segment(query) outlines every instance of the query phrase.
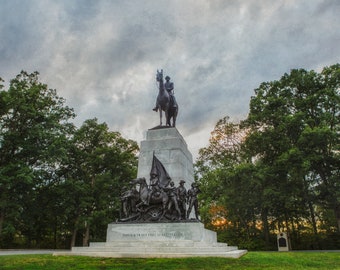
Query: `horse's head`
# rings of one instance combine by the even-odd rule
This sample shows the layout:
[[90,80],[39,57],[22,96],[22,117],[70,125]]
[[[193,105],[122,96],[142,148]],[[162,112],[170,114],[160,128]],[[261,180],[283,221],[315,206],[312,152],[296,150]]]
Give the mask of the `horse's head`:
[[157,70],[156,80],[159,81],[157,82],[163,81],[163,71],[161,68],[161,71],[159,71]]
[[141,185],[146,184],[146,180],[143,176],[142,178],[137,178],[130,181],[130,184],[135,185],[139,184]]

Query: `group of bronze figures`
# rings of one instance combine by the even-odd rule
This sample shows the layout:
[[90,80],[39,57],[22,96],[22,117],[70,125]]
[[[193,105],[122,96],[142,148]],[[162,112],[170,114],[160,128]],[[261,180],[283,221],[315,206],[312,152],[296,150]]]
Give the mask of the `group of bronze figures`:
[[[170,221],[199,220],[199,213],[197,196],[200,191],[196,183],[192,183],[191,188],[187,191],[185,187],[184,188],[185,180],[180,180],[178,188],[170,178],[167,186],[163,186],[160,181],[157,174],[151,173],[150,180],[150,185],[147,185],[146,178],[137,178],[130,181],[131,187],[123,192],[121,199],[121,215],[120,222],[132,221],[141,222]],[[190,214],[193,208],[195,213],[195,218],[190,218]],[[139,188],[137,191],[137,184]]]

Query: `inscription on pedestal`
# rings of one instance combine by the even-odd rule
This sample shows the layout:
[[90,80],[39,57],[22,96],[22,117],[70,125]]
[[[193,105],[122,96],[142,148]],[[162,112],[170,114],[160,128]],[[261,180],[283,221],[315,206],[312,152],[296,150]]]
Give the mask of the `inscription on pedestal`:
[[130,224],[112,223],[108,225],[107,236],[107,242],[122,241],[161,241],[184,240],[188,240],[200,242],[200,241],[213,243],[217,241],[216,232],[211,231],[204,228],[203,224],[199,222],[194,222],[184,223],[178,222],[180,223],[154,223],[134,224]]
[[122,234],[122,237],[125,238],[125,237],[128,238],[153,238],[158,237],[156,238],[163,237],[168,238],[179,239],[184,238],[184,234],[179,232],[176,232],[172,233],[132,233]]

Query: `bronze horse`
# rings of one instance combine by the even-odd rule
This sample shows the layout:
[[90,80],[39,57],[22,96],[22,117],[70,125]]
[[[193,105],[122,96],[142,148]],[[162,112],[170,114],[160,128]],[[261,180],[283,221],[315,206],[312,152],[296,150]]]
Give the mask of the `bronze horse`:
[[[139,203],[135,207],[139,208],[144,205],[148,205],[148,196],[150,191],[147,184],[146,180],[143,176],[143,178],[137,178],[130,181],[130,184],[135,185],[139,184]],[[169,198],[167,194],[163,191],[161,191],[159,195],[160,196],[154,196],[154,195],[151,197],[150,204],[157,204],[161,203],[163,211],[165,212],[166,207],[169,200]]]
[[[164,111],[166,119],[166,126],[171,126],[176,127],[175,126],[178,112],[178,107],[177,103],[175,104],[171,104],[171,100],[170,95],[166,90],[164,86],[163,75],[163,70],[159,71],[157,69],[157,74],[156,79],[158,83],[159,81],[159,92],[157,98],[156,107],[158,108],[160,115],[160,126],[162,126],[162,111]],[[173,121],[172,126],[171,124],[171,117]]]

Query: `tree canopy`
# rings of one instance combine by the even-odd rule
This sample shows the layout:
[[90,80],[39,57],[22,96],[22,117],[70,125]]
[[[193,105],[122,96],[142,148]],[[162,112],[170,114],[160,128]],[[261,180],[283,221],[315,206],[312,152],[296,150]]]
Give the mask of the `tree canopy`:
[[[297,68],[282,76],[280,80],[262,83],[255,91],[255,95],[250,99],[250,109],[248,117],[240,123],[233,123],[220,120],[212,133],[210,145],[200,151],[200,156],[196,164],[199,180],[206,191],[202,196],[202,201],[214,202],[214,206],[221,205],[225,208],[226,218],[230,223],[228,227],[229,234],[233,229],[244,236],[245,245],[253,245],[262,241],[264,248],[274,247],[274,233],[283,230],[288,231],[295,243],[309,227],[312,241],[308,244],[321,248],[320,234],[326,230],[328,235],[340,232],[340,203],[339,150],[340,64],[324,68],[320,73]],[[225,144],[233,138],[237,138],[232,146]],[[209,207],[205,204],[208,221]]]
[[102,239],[108,223],[119,216],[118,194],[123,183],[135,176],[136,172],[138,145],[133,141],[125,139],[117,132],[110,131],[105,123],[98,123],[97,119],[86,120],[79,129],[70,121],[75,117],[74,110],[65,105],[65,100],[57,95],[56,90],[48,89],[47,85],[40,82],[38,71],[31,74],[23,71],[11,81],[8,89],[4,91],[4,86],[0,84],[0,247],[67,247],[77,242],[78,235],[85,245],[90,237]]

